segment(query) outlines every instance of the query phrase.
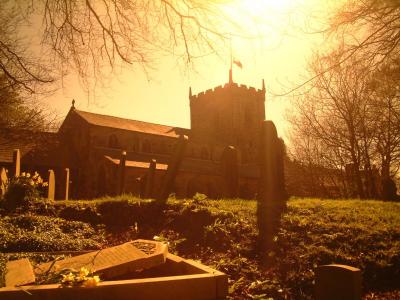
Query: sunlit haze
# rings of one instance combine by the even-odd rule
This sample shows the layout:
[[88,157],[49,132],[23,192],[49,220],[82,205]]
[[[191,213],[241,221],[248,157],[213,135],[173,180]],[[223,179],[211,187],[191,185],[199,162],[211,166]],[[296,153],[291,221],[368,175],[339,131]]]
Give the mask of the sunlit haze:
[[[291,96],[280,97],[276,95],[287,91],[304,81],[306,77],[305,69],[307,61],[314,49],[324,46],[324,37],[319,34],[304,32],[320,29],[326,16],[338,2],[333,3],[315,0],[294,0],[266,1],[242,0],[226,6],[225,13],[235,19],[235,23],[240,24],[249,34],[249,38],[233,37],[231,42],[232,56],[243,64],[243,68],[233,67],[233,78],[235,82],[261,88],[262,79],[265,80],[267,92],[266,97],[266,117],[276,123],[279,133],[284,136],[287,128],[284,118],[284,111]],[[48,106],[57,111],[61,121],[68,111],[72,99],[76,99],[76,107],[82,110],[157,123],[189,128],[190,124],[188,92],[190,86],[195,94],[227,82],[230,63],[230,47],[227,42],[226,48],[219,57],[210,55],[195,64],[194,70],[187,70],[172,57],[163,57],[148,74],[144,74],[140,68],[134,69],[123,68],[106,81],[107,88],[97,88],[94,95],[84,91],[73,74],[66,76],[63,82],[64,87],[52,96],[44,100]]]

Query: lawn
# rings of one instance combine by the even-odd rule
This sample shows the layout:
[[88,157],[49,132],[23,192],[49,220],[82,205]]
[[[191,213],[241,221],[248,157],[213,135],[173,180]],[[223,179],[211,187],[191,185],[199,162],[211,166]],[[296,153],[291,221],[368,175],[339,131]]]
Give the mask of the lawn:
[[162,211],[152,200],[141,200],[125,195],[117,198],[104,198],[95,200],[61,201],[54,204],[39,202],[26,210],[14,215],[1,211],[0,224],[0,267],[2,275],[7,259],[30,256],[37,263],[55,257],[55,253],[43,254],[25,252],[96,249],[138,238],[165,240],[169,242],[170,251],[187,258],[199,260],[228,274],[230,299],[312,299],[314,284],[314,270],[320,264],[340,263],[358,267],[363,271],[364,299],[400,299],[400,203],[385,202],[372,200],[343,200],[291,199],[288,203],[288,208],[282,220],[281,229],[276,239],[276,250],[268,255],[276,259],[273,266],[265,271],[259,263],[255,249],[257,237],[256,220],[256,202],[238,199],[210,200],[198,196],[193,199],[183,200],[170,199]]

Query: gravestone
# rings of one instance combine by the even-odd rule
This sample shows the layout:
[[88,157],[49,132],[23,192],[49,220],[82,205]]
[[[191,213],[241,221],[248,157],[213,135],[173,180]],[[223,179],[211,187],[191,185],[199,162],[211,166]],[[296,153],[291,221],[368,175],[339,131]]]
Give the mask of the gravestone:
[[65,259],[38,265],[35,269],[35,274],[40,275],[49,272],[56,272],[66,268],[78,270],[83,267],[95,274],[100,274],[101,280],[110,279],[139,270],[150,268],[164,263],[168,252],[167,245],[159,242],[140,240],[136,240],[119,245]]
[[65,168],[64,172],[65,176],[64,175],[65,183],[65,192],[64,199],[67,200],[69,199],[69,184],[70,176],[70,172],[69,168]]
[[267,252],[273,250],[273,240],[279,228],[281,216],[286,207],[287,194],[285,188],[283,163],[284,153],[284,145],[282,140],[278,138],[276,128],[272,121],[264,121],[262,127],[259,158],[260,160],[260,168],[261,174],[259,184],[259,192],[257,206],[257,220],[259,232],[259,247],[262,255],[265,255],[264,263],[267,263]]
[[10,261],[6,263],[5,286],[9,287],[12,286],[20,286],[29,284],[33,284],[35,281],[35,277],[32,266],[28,258],[24,258],[22,259]]
[[153,158],[150,162],[149,168],[146,175],[146,185],[144,194],[144,198],[150,198],[153,196],[154,186],[154,180],[156,168],[156,160],[154,159]]
[[19,149],[14,149],[13,152],[13,168],[12,170],[14,177],[19,177],[20,175],[20,153]]
[[1,196],[4,196],[5,193],[7,188],[8,180],[7,173],[5,169],[6,168],[1,168],[0,175],[0,190]]
[[174,181],[178,173],[181,163],[183,159],[188,140],[188,137],[185,135],[180,135],[176,145],[174,153],[172,155],[165,174],[157,200],[164,204],[167,200],[169,195],[173,189]]
[[122,151],[118,168],[119,173],[118,178],[118,194],[120,195],[124,193],[125,189],[125,182],[126,164],[126,155],[127,155],[126,151]]
[[54,200],[55,198],[55,175],[53,170],[48,170],[48,197],[46,197],[50,200]]
[[361,300],[361,292],[362,278],[360,269],[344,265],[333,264],[320,266],[316,269],[316,283],[315,288],[316,296],[316,300]]
[[221,159],[221,169],[225,184],[225,196],[231,198],[237,198],[238,196],[239,179],[238,158],[238,152],[236,148],[232,146],[229,146],[224,149]]

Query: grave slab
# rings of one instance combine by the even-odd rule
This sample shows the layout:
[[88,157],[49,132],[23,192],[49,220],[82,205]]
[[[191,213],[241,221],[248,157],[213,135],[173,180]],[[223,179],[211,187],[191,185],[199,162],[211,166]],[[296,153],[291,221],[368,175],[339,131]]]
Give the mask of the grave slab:
[[[99,275],[103,279],[110,279],[139,270],[153,267],[165,262],[166,256],[168,252],[166,245],[162,243],[142,240],[134,240],[136,241],[126,243],[116,246],[65,259],[59,261],[42,264],[35,268],[35,274],[40,275],[49,272],[58,272],[63,269],[73,269],[78,270],[83,267],[87,269],[91,272]],[[139,248],[143,248],[147,247],[148,251],[144,251]]]
[[213,269],[196,262],[178,257],[168,253],[166,263],[159,266],[161,268],[165,268],[165,271],[175,270],[172,275],[165,274],[161,277],[154,276],[137,279],[132,279],[109,281],[103,281],[94,287],[72,287],[64,288],[59,284],[25,286],[20,288],[10,287],[0,288],[0,299],[15,300],[49,300],[54,299],[61,300],[74,299],[97,300],[101,299],[124,300],[157,300],[161,299],[166,300],[186,299],[197,300],[217,300],[226,299],[228,292],[228,278],[226,274]]
[[316,300],[361,300],[361,288],[362,278],[360,269],[345,265],[334,264],[319,266],[316,271]]
[[23,259],[15,260],[7,262],[6,265],[5,282],[5,286],[9,287],[14,286],[20,286],[28,284],[33,284],[35,281],[35,277],[32,266],[28,258]]

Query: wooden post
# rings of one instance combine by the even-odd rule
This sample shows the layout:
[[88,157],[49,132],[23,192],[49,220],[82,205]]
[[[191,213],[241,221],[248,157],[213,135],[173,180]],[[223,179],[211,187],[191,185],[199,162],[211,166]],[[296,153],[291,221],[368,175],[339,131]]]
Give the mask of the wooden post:
[[221,163],[222,175],[224,179],[225,185],[225,196],[230,198],[234,198],[238,197],[239,181],[238,159],[238,155],[236,147],[229,146],[224,149],[221,159]]
[[52,170],[48,170],[48,199],[50,200],[54,200],[55,198],[55,178],[54,171]]
[[171,157],[170,163],[168,165],[160,191],[156,199],[162,203],[166,202],[170,193],[172,192],[173,188],[174,181],[178,173],[181,163],[183,159],[188,140],[188,137],[185,135],[181,135],[178,140],[175,150]]
[[121,154],[120,163],[118,169],[119,167],[119,172],[118,181],[119,179],[118,186],[118,194],[120,195],[124,193],[125,189],[125,185],[126,161],[126,155],[127,155],[126,151],[123,151]]
[[267,252],[273,250],[273,239],[279,228],[280,218],[286,206],[287,195],[285,190],[283,165],[284,149],[283,141],[278,138],[276,128],[272,121],[264,121],[262,125],[262,131],[260,143],[260,162],[261,174],[259,184],[259,193],[257,207],[257,220],[259,232],[259,249],[264,257],[264,263],[268,264],[267,259]]
[[316,283],[315,288],[316,296],[316,300],[334,300],[338,299],[345,300],[361,300],[361,293],[362,277],[360,269],[344,265],[332,264],[328,265],[319,266],[316,271]]
[[69,198],[69,184],[70,176],[70,172],[69,168],[65,168],[64,172],[65,176],[65,200],[68,200]]
[[153,158],[150,162],[149,168],[147,173],[146,176],[146,185],[144,194],[144,198],[150,198],[153,196],[154,188],[154,181],[156,166],[156,160],[154,159]]
[[13,173],[14,177],[19,177],[20,175],[20,150],[18,149],[14,149],[13,152]]
[[0,177],[0,196],[3,197],[6,191],[8,182],[8,178],[7,173],[5,169],[6,168],[1,168]]

